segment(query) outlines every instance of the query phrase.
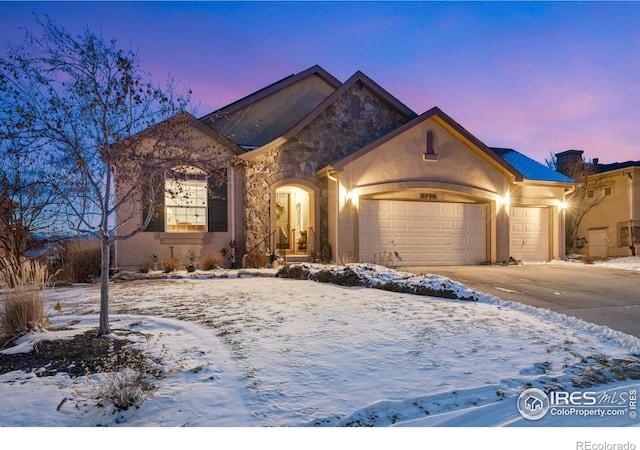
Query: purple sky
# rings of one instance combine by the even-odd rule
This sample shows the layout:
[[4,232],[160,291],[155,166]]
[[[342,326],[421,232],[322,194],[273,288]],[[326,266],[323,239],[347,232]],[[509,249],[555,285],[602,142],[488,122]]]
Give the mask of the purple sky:
[[318,64],[343,82],[359,69],[419,114],[436,105],[489,146],[514,148],[541,162],[552,152],[582,148],[587,159],[598,157],[602,163],[640,159],[640,2],[545,2],[541,3],[363,2],[94,2],[0,2],[0,54],[8,43],[19,43],[23,37],[21,26],[36,30],[33,14],[48,15],[70,31],[80,33],[86,26],[108,39],[116,39],[121,47],[137,49],[143,66],[160,84],[171,73],[185,89],[190,86],[201,116],[284,77]]

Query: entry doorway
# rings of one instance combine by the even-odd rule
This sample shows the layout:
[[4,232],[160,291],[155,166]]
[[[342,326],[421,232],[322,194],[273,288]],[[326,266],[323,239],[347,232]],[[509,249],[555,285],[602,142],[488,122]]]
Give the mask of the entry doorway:
[[285,252],[290,255],[307,255],[314,250],[313,245],[315,234],[313,226],[313,214],[312,196],[309,191],[301,187],[293,185],[285,185],[276,189],[275,218],[275,228],[274,232],[275,248],[280,252]]

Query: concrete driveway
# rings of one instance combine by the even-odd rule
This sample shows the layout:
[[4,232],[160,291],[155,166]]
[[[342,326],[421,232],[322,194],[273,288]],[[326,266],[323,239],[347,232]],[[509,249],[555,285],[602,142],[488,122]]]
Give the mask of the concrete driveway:
[[431,273],[449,277],[479,291],[490,294],[505,300],[511,300],[564,314],[640,337],[640,272],[578,264],[572,265],[563,265],[544,264],[540,265],[505,266],[430,266],[403,268],[402,270],[418,274]]

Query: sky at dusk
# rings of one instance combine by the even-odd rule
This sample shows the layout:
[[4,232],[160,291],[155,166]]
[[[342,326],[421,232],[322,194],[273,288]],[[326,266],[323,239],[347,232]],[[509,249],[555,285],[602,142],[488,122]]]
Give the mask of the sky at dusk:
[[551,152],[582,148],[587,159],[599,158],[602,163],[640,159],[640,2],[160,2],[0,2],[0,55],[8,44],[19,44],[25,35],[21,28],[37,29],[33,14],[48,15],[69,31],[80,34],[86,27],[127,49],[137,50],[143,68],[162,84],[169,74],[180,81],[180,87],[193,89],[193,102],[199,103],[197,115],[204,115],[287,76],[317,64],[343,82],[359,69],[418,114],[437,106],[489,146],[514,148],[543,163]]

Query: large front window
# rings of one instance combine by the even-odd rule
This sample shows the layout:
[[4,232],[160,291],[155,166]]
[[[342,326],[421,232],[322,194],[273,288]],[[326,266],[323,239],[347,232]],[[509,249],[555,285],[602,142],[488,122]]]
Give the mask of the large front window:
[[178,167],[165,173],[165,185],[166,231],[173,232],[207,231],[207,174],[202,170],[192,167]]

